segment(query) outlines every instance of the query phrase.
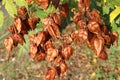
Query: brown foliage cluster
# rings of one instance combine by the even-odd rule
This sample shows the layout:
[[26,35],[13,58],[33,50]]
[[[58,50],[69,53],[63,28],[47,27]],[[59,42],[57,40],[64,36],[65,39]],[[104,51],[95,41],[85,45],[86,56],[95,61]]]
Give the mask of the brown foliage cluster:
[[[60,34],[60,26],[62,21],[62,17],[66,17],[68,16],[68,12],[66,12],[68,8],[66,8],[66,4],[68,7],[68,4],[66,3],[62,5],[59,6],[62,8],[59,12],[53,13],[49,15],[45,18],[43,20],[43,27],[44,29],[36,34],[30,36],[30,54],[31,58],[36,60],[41,61],[46,59],[49,62],[51,62],[52,68],[48,67],[46,74],[46,80],[54,80],[54,79],[57,73],[59,77],[60,76],[65,72],[66,72],[67,68],[67,64],[66,64],[65,60],[68,60],[71,56],[73,53],[73,47],[69,45],[65,44],[67,45],[64,44],[58,48],[57,48],[53,45],[52,40],[54,41],[58,39],[60,39],[61,35]],[[67,36],[66,38],[68,39]]]
[[13,46],[17,46],[19,44],[17,43],[23,44],[25,41],[23,36],[25,35],[23,34],[27,34],[29,30],[34,29],[35,29],[36,25],[39,21],[39,20],[40,19],[35,16],[30,16],[30,18],[27,12],[27,10],[24,6],[18,9],[18,15],[16,15],[14,16],[14,20],[13,25],[9,26],[8,27],[9,32],[11,33],[9,37],[8,37],[4,40],[4,44],[6,48],[8,51],[8,52],[12,52],[11,51],[13,47]]
[[73,21],[79,28],[79,30],[76,30],[71,33],[71,37],[74,39],[75,43],[84,43],[88,45],[94,52],[97,56],[99,58],[105,60],[108,58],[106,51],[107,48],[110,48],[111,44],[114,44],[116,47],[118,44],[118,33],[116,32],[112,32],[109,30],[107,28],[104,24],[103,21],[100,16],[97,10],[93,10],[91,11],[89,7],[90,3],[90,0],[79,0],[78,3],[78,7],[79,11],[78,12],[74,12]]
[[[70,60],[69,59],[72,55],[74,50],[72,46],[70,45],[74,40],[74,43],[78,44],[85,44],[92,49],[97,56],[101,59],[106,60],[107,58],[106,48],[110,48],[111,44],[114,44],[116,47],[118,43],[118,33],[109,31],[105,25],[104,25],[103,21],[100,16],[98,11],[97,10],[93,10],[91,11],[89,5],[90,7],[90,0],[78,0],[78,12],[76,11],[74,12],[73,21],[79,28],[79,30],[75,30],[71,32],[70,36],[66,36],[62,39],[64,43],[58,47],[55,46],[52,41],[54,41],[58,39],[61,39],[61,35],[60,30],[62,21],[62,17],[68,18],[69,8],[69,7],[68,3],[63,4],[59,4],[60,0],[34,0],[38,5],[42,7],[43,10],[47,9],[51,1],[54,6],[59,9],[59,12],[53,13],[49,15],[41,21],[43,21],[43,30],[38,32],[37,34],[31,35],[30,36],[30,40],[29,53],[31,58],[38,61],[46,60],[51,63],[52,67],[48,67],[46,74],[46,80],[54,80],[54,79],[56,75],[60,76],[67,71],[68,67],[67,68],[66,60]],[[18,15],[15,15],[14,17],[14,21],[13,25],[9,26],[8,29],[11,33],[11,35],[4,40],[4,44],[9,53],[10,52],[12,51],[13,46],[17,46],[18,43],[23,44],[25,41],[23,36],[28,33],[29,30],[34,29],[35,29],[36,24],[39,22],[39,18],[33,15],[29,16],[25,7],[22,7],[18,9]],[[26,0],[27,3],[30,4],[32,3],[32,0]]]

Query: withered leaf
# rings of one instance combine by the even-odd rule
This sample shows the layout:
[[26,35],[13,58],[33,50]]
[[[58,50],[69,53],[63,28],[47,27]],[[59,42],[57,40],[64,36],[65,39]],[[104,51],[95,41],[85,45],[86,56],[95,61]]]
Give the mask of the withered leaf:
[[91,10],[93,11],[89,14],[88,18],[89,16],[90,20],[94,21],[100,24],[101,26],[103,23],[103,21],[100,16],[97,10]]
[[17,33],[26,34],[27,34],[28,29],[27,28],[22,20],[19,16],[14,16],[14,25],[17,31]]
[[52,25],[47,25],[46,28],[52,38],[55,39],[60,38],[60,33],[59,28],[57,24],[53,23]]
[[84,29],[79,29],[81,30],[76,31],[78,30],[72,32],[71,35],[72,38],[74,39],[75,43],[84,43],[88,38],[88,31]]
[[13,43],[13,39],[10,37],[6,38],[5,37],[4,42],[5,47],[9,53],[10,52],[12,51]]
[[40,44],[42,45],[46,42],[48,35],[49,34],[45,31],[42,31],[38,32],[35,38],[37,46]]
[[101,32],[99,24],[95,21],[89,21],[88,25],[87,26],[90,32],[94,33],[95,34],[100,34]]
[[87,11],[89,11],[90,7],[90,0],[84,0],[84,4],[86,12]]
[[23,36],[20,34],[12,34],[11,37],[13,40],[14,45],[17,45],[19,42],[22,46],[24,42],[25,41]]
[[53,63],[55,67],[56,66],[60,66],[60,62],[64,59],[62,59],[62,55],[58,55],[60,56],[57,56],[57,58],[55,58]]
[[55,8],[57,8],[59,4],[60,0],[52,0],[52,4],[53,4]]
[[45,53],[41,52],[39,52],[37,56],[37,60],[40,61],[44,59],[45,59],[46,55]]
[[67,60],[70,58],[73,53],[73,47],[69,45],[64,45],[66,46],[62,46],[62,57]]
[[81,29],[85,29],[86,27],[86,20],[84,19],[82,19],[77,22],[77,26]]
[[63,39],[64,43],[68,44],[72,43],[72,38],[69,36],[65,36]]
[[[28,15],[27,9],[25,8],[25,6],[22,6],[22,7],[18,8],[18,10],[17,11],[21,18],[26,19],[30,16]],[[28,0],[26,0],[27,2]],[[30,1],[30,0],[29,1]]]
[[103,60],[107,60],[108,58],[108,57],[107,53],[103,50],[99,55],[98,57]]
[[57,72],[59,76],[60,76],[67,71],[68,68],[66,63],[64,63],[66,62],[62,60],[59,64],[60,65],[56,67]]
[[73,23],[74,21],[77,25],[77,23],[82,17],[82,14],[79,12],[76,13],[75,11],[73,18]]
[[13,34],[17,33],[17,31],[14,25],[10,26],[7,27],[7,28],[9,31],[10,32]]
[[63,3],[65,4],[59,5],[59,10],[62,15],[66,18],[68,17],[69,11],[69,4],[67,3]]
[[56,56],[57,58],[58,54],[58,49],[52,48],[48,48],[46,52],[47,54],[47,58],[48,62],[53,61]]
[[43,45],[45,46],[43,46],[45,51],[50,48],[53,48],[53,45],[51,41],[49,40]]
[[106,44],[107,48],[110,48],[111,41],[111,37],[109,35],[105,35],[104,37],[105,41],[105,46]]
[[38,5],[42,7],[42,9],[46,10],[48,8],[50,0],[35,0],[35,1]]
[[97,56],[99,56],[104,47],[104,39],[101,37],[96,37],[94,40],[94,46]]
[[55,22],[54,21],[52,17],[49,16],[43,19],[44,28],[46,29],[45,26],[49,25],[53,25],[51,24]]
[[28,18],[28,23],[31,29],[35,29],[37,23],[39,23],[40,19],[38,17],[34,16],[30,18]]
[[46,80],[54,80],[56,73],[56,69],[48,67],[47,69],[46,76]]
[[55,13],[54,13],[51,15],[55,23],[59,25],[61,24],[62,20],[61,16],[59,12]]
[[118,46],[118,40],[119,36],[118,32],[111,32],[110,36],[111,34],[112,43],[116,46]]
[[36,45],[31,44],[30,47],[30,56],[33,60],[35,58],[38,51],[38,49]]
[[52,25],[52,29],[53,29],[55,34],[57,38],[60,38],[60,33],[59,26],[57,24],[53,23]]
[[80,13],[84,14],[85,13],[85,9],[84,0],[78,0],[78,8]]

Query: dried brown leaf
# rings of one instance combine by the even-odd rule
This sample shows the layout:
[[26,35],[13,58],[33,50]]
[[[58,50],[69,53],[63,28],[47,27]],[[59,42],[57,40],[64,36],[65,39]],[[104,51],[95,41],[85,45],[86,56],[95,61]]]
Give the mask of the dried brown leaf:
[[64,3],[66,4],[59,5],[59,10],[62,15],[63,16],[67,18],[69,13],[69,4],[68,3]]
[[100,55],[102,50],[103,50],[104,46],[104,39],[102,37],[98,37],[94,39],[94,46],[97,56],[99,56]]
[[12,51],[13,43],[13,39],[10,37],[6,38],[5,37],[4,42],[5,47],[9,53],[10,52]]
[[35,0],[35,1],[38,5],[42,7],[42,9],[46,10],[48,8],[50,0]]
[[66,46],[62,46],[62,57],[67,60],[70,58],[73,53],[73,47],[69,45],[64,45]]
[[88,25],[87,26],[90,32],[91,32],[95,34],[101,34],[101,32],[99,24],[95,21],[89,21]]
[[48,67],[47,69],[46,76],[46,80],[54,80],[56,73],[56,69]]
[[36,45],[31,44],[30,47],[30,56],[33,60],[35,58],[38,51],[38,49]]

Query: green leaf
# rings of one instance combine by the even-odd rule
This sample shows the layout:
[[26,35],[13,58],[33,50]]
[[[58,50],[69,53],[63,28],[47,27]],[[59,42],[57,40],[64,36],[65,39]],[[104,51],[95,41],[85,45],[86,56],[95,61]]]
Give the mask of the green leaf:
[[10,16],[14,17],[14,14],[17,14],[17,9],[15,4],[10,0],[6,0],[5,9],[6,9]]
[[0,30],[4,22],[4,16],[2,11],[0,11]]
[[104,15],[109,13],[109,9],[111,9],[107,6],[103,6],[103,15]]
[[40,18],[41,19],[45,18],[48,14],[48,13],[42,10],[39,10],[37,11],[33,14],[36,14],[34,15]]
[[25,0],[14,0],[17,6],[18,4],[19,7],[24,6],[28,9],[28,6]]
[[43,29],[42,24],[42,22],[40,22],[36,25],[36,29],[39,31],[41,31]]
[[112,22],[120,13],[120,7],[115,7],[117,8],[113,10],[110,14],[110,22]]
[[112,25],[112,30],[115,31],[117,30],[117,25],[114,20],[113,22],[112,20],[111,27]]

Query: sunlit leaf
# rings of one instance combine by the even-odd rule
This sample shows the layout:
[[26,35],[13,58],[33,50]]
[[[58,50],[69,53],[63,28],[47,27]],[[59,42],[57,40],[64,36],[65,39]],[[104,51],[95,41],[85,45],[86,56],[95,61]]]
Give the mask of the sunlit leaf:
[[112,22],[120,13],[120,7],[115,7],[117,8],[113,10],[110,14],[110,22]]
[[4,16],[2,11],[0,11],[0,28],[1,28],[4,22]]
[[6,0],[5,9],[6,9],[10,16],[14,17],[14,14],[17,14],[17,9],[15,4],[10,0]]

